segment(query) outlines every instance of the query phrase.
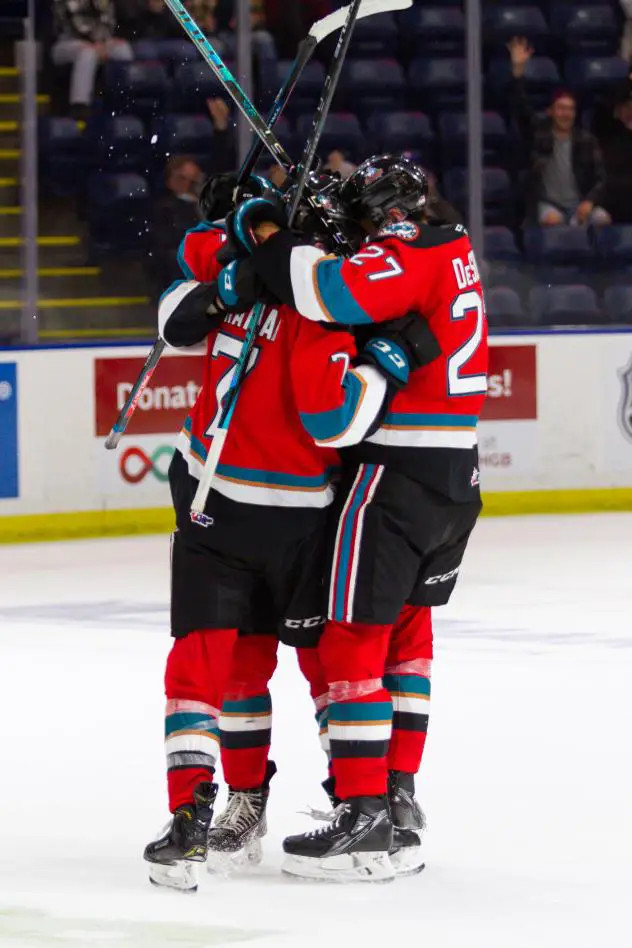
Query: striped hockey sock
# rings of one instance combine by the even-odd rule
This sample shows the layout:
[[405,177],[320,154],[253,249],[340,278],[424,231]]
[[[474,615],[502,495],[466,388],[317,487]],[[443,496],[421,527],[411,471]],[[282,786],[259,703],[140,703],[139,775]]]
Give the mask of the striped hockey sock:
[[392,706],[389,693],[383,687],[362,695],[360,682],[357,688],[358,696],[343,700],[336,700],[340,685],[349,686],[355,683],[339,682],[331,686],[328,725],[332,762],[332,768],[336,783],[336,795],[343,799],[356,796],[385,794],[387,785],[387,757],[392,721]]
[[270,694],[267,690],[264,694],[236,699],[224,699],[219,722],[223,771],[226,781],[231,788],[238,790],[249,790],[262,785],[266,774],[266,765],[270,748],[272,723],[272,707]]
[[[393,727],[388,756],[388,769],[416,774],[420,766],[426,739],[428,725],[431,687],[430,676],[431,661],[427,660],[419,660],[415,663],[410,662],[387,668],[384,678],[384,687],[390,692],[393,708]],[[411,668],[418,664],[420,673],[414,673]]]
[[212,780],[219,749],[219,741],[218,710],[205,702],[182,699],[169,699],[166,704],[165,725],[165,746],[167,761],[167,774],[170,808],[173,813],[178,806],[193,801],[193,791],[200,782]]

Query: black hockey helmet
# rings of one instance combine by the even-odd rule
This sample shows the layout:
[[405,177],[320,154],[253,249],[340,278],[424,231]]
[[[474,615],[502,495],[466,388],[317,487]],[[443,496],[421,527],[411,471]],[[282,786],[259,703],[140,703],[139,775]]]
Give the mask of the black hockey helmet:
[[358,221],[369,220],[378,228],[404,220],[425,206],[429,190],[428,176],[422,168],[406,157],[386,154],[372,157],[364,161],[342,186],[340,196],[351,217]]
[[214,221],[223,219],[237,205],[250,198],[257,197],[279,197],[280,193],[268,179],[260,175],[251,174],[245,184],[238,187],[236,173],[214,175],[207,179],[202,187],[198,202],[200,214],[203,220]]

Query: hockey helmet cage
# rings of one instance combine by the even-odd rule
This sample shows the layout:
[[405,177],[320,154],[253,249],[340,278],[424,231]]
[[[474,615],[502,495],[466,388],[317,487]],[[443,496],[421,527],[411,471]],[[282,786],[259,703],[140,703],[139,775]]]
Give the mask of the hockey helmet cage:
[[343,184],[340,195],[351,217],[358,221],[369,220],[377,227],[402,221],[423,208],[427,202],[429,185],[427,173],[418,165],[406,157],[386,154],[372,157],[364,161],[358,168]]
[[280,193],[268,179],[260,175],[254,174],[250,175],[244,185],[238,186],[238,179],[235,173],[215,175],[207,179],[202,187],[199,198],[199,211],[202,219],[211,222],[223,219],[235,206],[252,197],[278,197]]

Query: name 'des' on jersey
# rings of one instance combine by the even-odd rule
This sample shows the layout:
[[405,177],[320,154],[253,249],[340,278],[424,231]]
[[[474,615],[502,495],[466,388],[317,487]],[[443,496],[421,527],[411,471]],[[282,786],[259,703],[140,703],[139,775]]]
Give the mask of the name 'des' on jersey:
[[472,488],[478,489],[477,423],[487,391],[487,320],[477,263],[467,231],[461,226],[435,226],[408,221],[386,226],[349,259],[328,255],[314,247],[294,244],[284,258],[280,240],[277,253],[271,240],[256,252],[257,268],[268,284],[284,302],[291,300],[301,314],[310,319],[338,323],[365,328],[414,312],[426,320],[440,346],[441,356],[412,374],[407,387],[397,393],[380,428],[352,452],[359,460],[384,462],[459,500],[466,500]]
[[[337,448],[362,436],[372,423],[383,402],[387,384],[371,366],[350,370],[350,360],[356,350],[351,333],[332,333],[313,323],[308,323],[288,306],[266,306],[235,409],[212,489],[236,501],[271,506],[298,507],[325,507],[334,499],[332,480],[340,463]],[[221,416],[224,397],[228,392],[253,312],[226,314],[220,326],[209,333],[201,348],[206,354],[201,392],[178,437],[177,447],[187,461],[190,474],[199,478]],[[182,282],[162,297],[159,312],[162,334],[176,309],[202,283],[213,283],[221,268],[215,257],[226,238],[220,229],[203,225],[186,235],[179,258],[189,282]]]

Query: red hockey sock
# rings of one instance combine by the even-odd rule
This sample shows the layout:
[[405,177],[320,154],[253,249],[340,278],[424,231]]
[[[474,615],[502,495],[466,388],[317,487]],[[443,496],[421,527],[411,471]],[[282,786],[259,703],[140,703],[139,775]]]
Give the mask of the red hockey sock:
[[165,736],[169,806],[172,812],[181,805],[193,802],[193,792],[200,782],[212,780],[219,746],[219,711],[230,669],[233,646],[236,638],[236,630],[200,630],[175,640],[167,661],[165,676],[166,705]]
[[271,740],[272,708],[268,685],[276,667],[278,640],[276,636],[251,635],[239,637],[233,655],[233,664],[230,679],[227,685],[219,721],[221,744],[222,765],[225,779],[232,789],[245,790],[260,786],[264,781]]
[[393,728],[388,757],[388,769],[414,773],[419,770],[425,746],[428,724],[431,686],[432,642],[431,612],[429,608],[405,606],[391,634],[384,685],[390,693],[393,705]]
[[319,650],[329,683],[329,705],[328,720],[333,773],[336,781],[336,795],[342,799],[362,795],[386,794],[387,780],[387,767],[386,758],[391,730],[392,707],[389,693],[381,686],[390,630],[390,626],[375,626],[352,623],[329,622],[326,627]]
[[317,648],[297,648],[297,657],[300,668],[310,687],[310,691],[316,710],[315,717],[319,732],[319,738],[322,748],[329,760],[330,750],[328,727],[328,686],[323,666]]

